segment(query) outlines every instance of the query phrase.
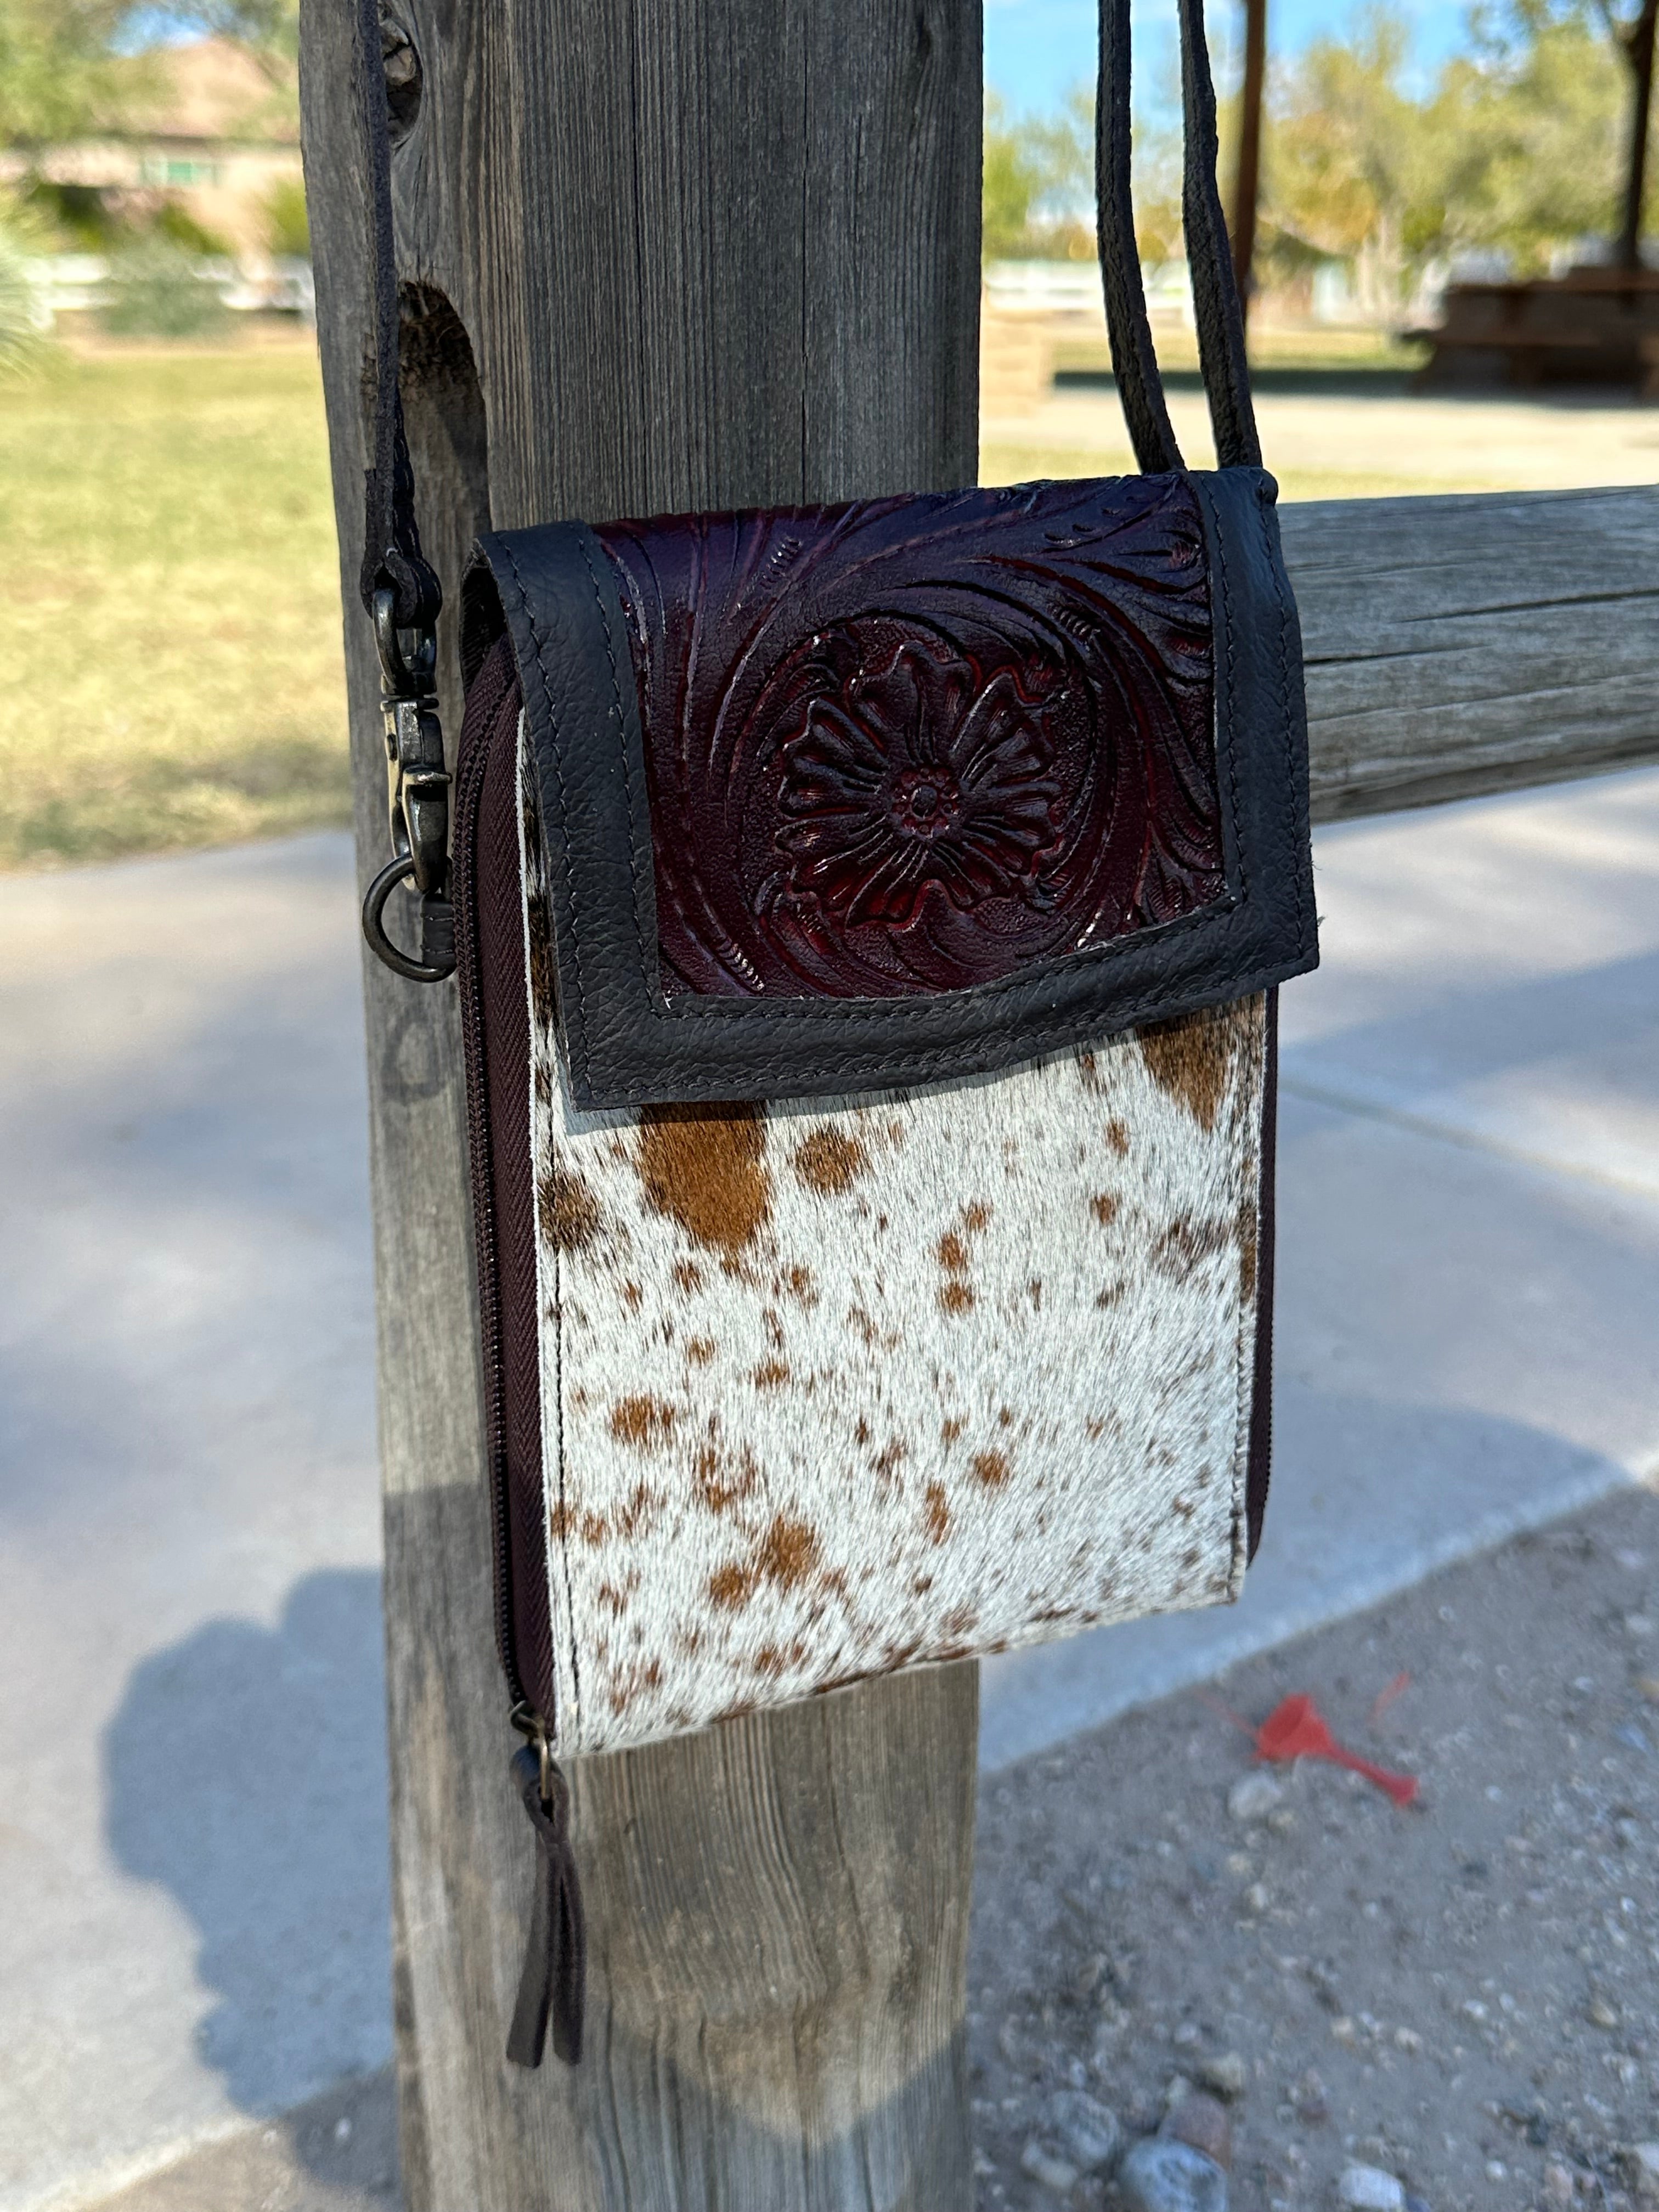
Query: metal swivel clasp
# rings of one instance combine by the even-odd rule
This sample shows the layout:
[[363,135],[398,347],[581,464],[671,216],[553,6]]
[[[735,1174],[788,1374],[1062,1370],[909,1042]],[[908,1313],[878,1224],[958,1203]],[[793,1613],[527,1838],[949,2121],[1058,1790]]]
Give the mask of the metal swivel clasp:
[[[371,948],[386,965],[409,979],[427,982],[442,981],[455,970],[453,910],[448,894],[448,795],[451,780],[444,766],[443,740],[435,695],[436,639],[432,629],[399,629],[395,622],[396,593],[389,586],[374,593],[373,613],[382,676],[382,708],[388,766],[388,812],[393,857],[369,886],[362,908],[363,932]],[[421,901],[422,949],[419,959],[404,952],[386,934],[382,915],[392,890],[407,881]]]

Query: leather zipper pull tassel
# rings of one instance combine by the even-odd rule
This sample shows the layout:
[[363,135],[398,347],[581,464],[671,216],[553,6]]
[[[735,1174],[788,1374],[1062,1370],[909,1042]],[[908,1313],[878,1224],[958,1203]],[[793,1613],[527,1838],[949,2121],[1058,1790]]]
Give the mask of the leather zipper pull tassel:
[[527,1746],[514,1753],[511,1765],[537,1840],[539,1856],[526,1959],[507,2048],[509,2062],[533,2069],[540,2065],[550,2023],[555,2056],[573,2066],[581,2058],[586,1948],[578,1875],[568,1838],[568,1790],[560,1769],[536,1747]]

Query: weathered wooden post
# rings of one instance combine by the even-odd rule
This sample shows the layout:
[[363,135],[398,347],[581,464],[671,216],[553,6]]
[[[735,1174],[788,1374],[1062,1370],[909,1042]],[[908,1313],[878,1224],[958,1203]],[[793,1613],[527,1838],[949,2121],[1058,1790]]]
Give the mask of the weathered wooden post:
[[[365,962],[379,1298],[396,1933],[396,2008],[405,2192],[415,2212],[533,2212],[533,2208],[962,2208],[972,2200],[963,2033],[977,1707],[972,1667],[921,1671],[649,1751],[588,1762],[572,1776],[591,1939],[588,2056],[580,2071],[517,2072],[502,2057],[532,1870],[494,1649],[454,994],[407,983]],[[441,633],[453,744],[454,585],[477,527],[965,484],[975,480],[981,53],[978,8],[944,0],[386,0],[407,410],[426,547],[451,588]],[[370,639],[356,594],[369,325],[366,193],[351,59],[352,0],[307,0],[302,23],[302,107],[344,595],[361,867],[366,880],[385,854],[385,772]]]

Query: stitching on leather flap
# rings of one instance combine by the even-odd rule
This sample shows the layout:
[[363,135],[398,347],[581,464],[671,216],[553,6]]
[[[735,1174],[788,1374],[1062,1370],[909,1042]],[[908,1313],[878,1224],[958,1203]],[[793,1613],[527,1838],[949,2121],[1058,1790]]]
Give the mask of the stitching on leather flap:
[[[625,794],[631,930],[618,908],[605,943],[627,939],[631,981],[594,975],[586,954],[594,923],[579,888],[585,859],[574,854],[564,750],[575,736],[556,702],[547,657],[554,648],[509,538],[493,536],[510,568],[523,625],[534,650],[558,820],[546,842],[572,943],[556,948],[574,1000],[561,1012],[567,1065],[580,1103],[632,1105],[751,1095],[824,1095],[851,1088],[888,1088],[984,1072],[1261,988],[1310,965],[1306,885],[1284,880],[1245,937],[1213,964],[1182,962],[1183,972],[1111,994],[1111,967],[1207,933],[1231,939],[1258,904],[1252,870],[1267,861],[1260,805],[1247,819],[1239,782],[1240,672],[1228,519],[1238,492],[1223,507],[1212,481],[1194,472],[1188,479],[1200,503],[1211,558],[1212,731],[1219,769],[1217,793],[1227,830],[1228,893],[1184,916],[963,988],[890,999],[665,997],[656,973],[654,899],[641,896],[641,872],[654,866],[637,703],[622,684],[614,623],[583,526],[569,526],[592,592],[592,612],[577,617],[583,629],[596,619],[605,657]],[[1254,499],[1268,576],[1256,595],[1278,637],[1258,641],[1253,682],[1267,676],[1285,768],[1273,811],[1284,823],[1286,873],[1303,878],[1295,856],[1305,842],[1305,803],[1299,807],[1286,585],[1264,501]],[[1066,1008],[1006,1014],[1009,1001],[1041,994],[1069,986]],[[590,1020],[603,982],[605,1045],[597,1082]],[[1091,1003],[1084,983],[1092,983],[1104,1003]],[[943,1020],[957,1033],[930,1039]]]

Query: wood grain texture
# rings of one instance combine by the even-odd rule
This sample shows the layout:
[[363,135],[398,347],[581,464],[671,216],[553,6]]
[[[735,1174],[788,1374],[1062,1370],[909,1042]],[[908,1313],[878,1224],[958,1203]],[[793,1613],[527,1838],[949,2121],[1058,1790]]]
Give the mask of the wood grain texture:
[[1543,783],[1659,758],[1659,487],[1310,503],[1281,511],[1286,556],[1300,611],[1306,656],[1314,818],[1326,820]]
[[[971,1666],[916,1672],[656,1748],[579,1765],[572,1788],[591,1929],[590,2053],[580,2071],[514,2072],[501,2056],[532,1872],[529,1834],[506,1778],[511,1738],[494,1648],[454,994],[404,983],[366,960],[386,1515],[397,2025],[404,2185],[410,2212],[649,2212],[690,2204],[781,2212],[934,2212],[972,2201],[963,2030],[977,1693]],[[440,644],[452,669],[454,586],[467,540],[482,523],[844,497],[974,479],[981,76],[977,9],[933,0],[387,0],[424,66],[420,113],[394,160],[408,410],[427,546],[452,588]],[[349,0],[305,0],[301,99],[346,615],[360,865],[366,878],[386,852],[383,762],[368,627],[356,604],[367,308],[365,189],[353,110]]]

